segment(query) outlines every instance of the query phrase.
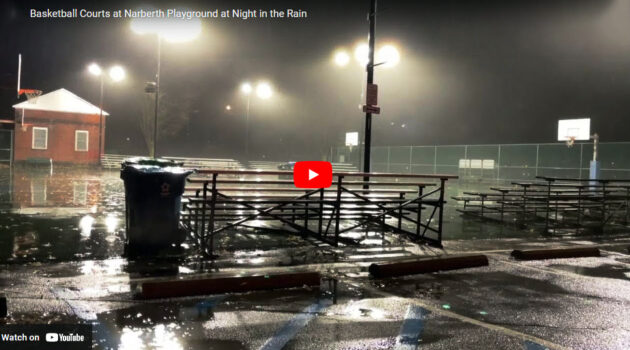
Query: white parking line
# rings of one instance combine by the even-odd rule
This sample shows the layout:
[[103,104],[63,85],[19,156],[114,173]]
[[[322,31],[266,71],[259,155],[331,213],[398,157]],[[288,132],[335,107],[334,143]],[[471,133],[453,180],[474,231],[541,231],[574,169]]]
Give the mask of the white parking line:
[[406,315],[398,336],[396,340],[396,344],[393,350],[413,350],[417,349],[419,339],[424,327],[424,320],[423,320],[428,313],[428,311],[416,305],[412,305],[408,307]]
[[[571,350],[571,348],[567,347],[548,341],[544,339],[514,330],[501,326],[484,322],[443,309],[423,302],[418,299],[407,299],[414,304],[439,315],[456,319],[460,321],[478,326],[510,336],[541,345],[549,349],[558,350]],[[345,282],[348,284],[371,292],[375,294],[390,298],[404,298],[393,294],[382,291],[366,284],[349,283]]]
[[309,306],[290,320],[269,339],[267,341],[259,350],[280,350],[303,328],[320,312],[332,304],[330,300],[326,299],[322,299],[317,302]]

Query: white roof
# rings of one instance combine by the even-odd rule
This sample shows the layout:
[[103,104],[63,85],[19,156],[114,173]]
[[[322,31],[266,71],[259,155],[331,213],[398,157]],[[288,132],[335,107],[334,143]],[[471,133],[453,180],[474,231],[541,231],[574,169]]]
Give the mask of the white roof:
[[[92,104],[71,92],[63,88],[51,92],[40,96],[11,106],[15,109],[37,110],[86,114],[100,114],[100,108]],[[107,112],[103,111],[103,115],[109,115]]]

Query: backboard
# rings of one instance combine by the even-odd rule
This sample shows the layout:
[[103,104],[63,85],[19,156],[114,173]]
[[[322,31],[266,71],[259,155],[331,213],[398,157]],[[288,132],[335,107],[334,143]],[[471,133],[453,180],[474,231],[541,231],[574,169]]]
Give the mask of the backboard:
[[573,138],[575,140],[580,140],[585,141],[591,139],[590,128],[590,118],[581,118],[579,119],[564,119],[558,121],[558,128],[557,141],[568,141]]
[[358,132],[347,132],[346,135],[345,145],[350,147],[359,145],[358,144],[359,138],[359,136]]

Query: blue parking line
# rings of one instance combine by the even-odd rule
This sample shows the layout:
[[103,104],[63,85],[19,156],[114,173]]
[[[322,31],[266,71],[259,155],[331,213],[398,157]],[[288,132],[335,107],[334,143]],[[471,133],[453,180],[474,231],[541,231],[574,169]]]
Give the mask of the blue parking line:
[[550,349],[546,347],[537,343],[527,340],[524,342],[525,348],[527,350],[548,350]]
[[290,320],[267,341],[259,350],[280,350],[303,328],[321,311],[331,305],[331,301],[327,299],[322,299],[306,308],[299,314],[295,316]]
[[425,309],[418,306],[413,305],[408,307],[406,315],[398,336],[396,340],[395,350],[413,350],[417,349],[419,339],[424,327],[424,319],[429,312]]

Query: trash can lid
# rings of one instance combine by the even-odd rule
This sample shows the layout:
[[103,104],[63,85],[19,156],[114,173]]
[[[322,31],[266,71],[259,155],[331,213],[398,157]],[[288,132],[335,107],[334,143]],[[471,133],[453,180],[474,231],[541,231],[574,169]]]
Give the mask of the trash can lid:
[[123,161],[122,164],[123,167],[134,164],[141,165],[146,165],[162,167],[166,167],[183,166],[183,162],[178,162],[173,160],[161,158],[139,157],[131,157],[133,158],[128,158]]
[[161,166],[157,165],[137,164],[130,164],[125,166],[122,172],[128,173],[129,172],[134,172],[148,174],[166,173],[169,174],[177,174],[175,175],[183,174],[187,175],[192,173],[193,171],[189,169],[184,168],[177,166]]

